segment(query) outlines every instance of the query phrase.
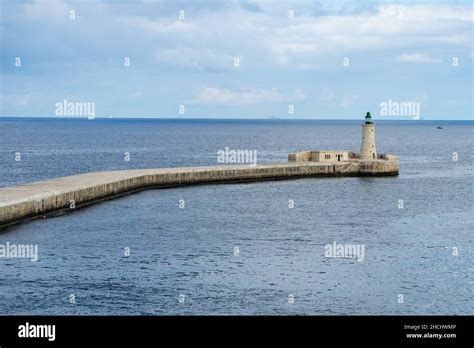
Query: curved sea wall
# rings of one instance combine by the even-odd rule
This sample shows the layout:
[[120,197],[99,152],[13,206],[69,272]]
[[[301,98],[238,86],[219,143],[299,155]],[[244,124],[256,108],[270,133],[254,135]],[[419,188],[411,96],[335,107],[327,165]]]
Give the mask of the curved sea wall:
[[346,162],[331,164],[314,162],[250,165],[232,165],[197,167],[152,169],[140,170],[128,170],[88,173],[10,187],[0,188],[0,228],[21,221],[79,208],[105,199],[109,199],[144,189],[197,184],[210,184],[291,179],[309,177],[350,176],[398,176],[399,167],[398,160],[394,157],[372,161]]

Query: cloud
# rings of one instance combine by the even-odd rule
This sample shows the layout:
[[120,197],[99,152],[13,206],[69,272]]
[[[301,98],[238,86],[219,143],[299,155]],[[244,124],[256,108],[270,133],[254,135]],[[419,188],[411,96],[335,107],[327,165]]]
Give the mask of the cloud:
[[[58,0],[53,7],[36,1],[6,4],[4,24],[8,31],[4,33],[7,56],[16,54],[25,47],[32,47],[40,63],[50,66],[52,57],[69,62],[101,62],[103,58],[119,55],[140,57],[141,64],[156,65],[162,63],[164,68],[172,66],[202,71],[217,65],[216,71],[227,70],[227,62],[230,57],[247,56],[246,66],[254,68],[281,68],[315,70],[324,68],[320,61],[334,56],[343,57],[358,54],[376,54],[385,50],[395,50],[398,54],[418,49],[435,52],[448,48],[471,48],[472,32],[472,8],[467,6],[403,5],[364,6],[349,1],[345,5],[292,1],[282,3],[263,1],[215,1],[191,3],[180,1],[143,1],[142,6],[133,3],[94,0],[86,5],[79,2]],[[74,22],[68,19],[69,9],[75,9],[77,18]],[[288,9],[295,10],[295,17],[292,21],[288,17]],[[186,14],[183,20],[178,20],[178,13],[183,8]],[[55,47],[56,52],[52,55],[49,46]],[[19,48],[19,37],[25,38],[26,42],[22,41]]]
[[263,11],[261,7],[256,3],[249,1],[243,1],[239,3],[241,7],[251,12],[261,12]]
[[191,30],[195,30],[193,24],[188,21],[176,19],[165,21],[161,19],[159,20],[153,20],[146,18],[138,16],[123,16],[119,18],[119,22],[126,26],[139,30],[143,33],[156,34],[174,34],[186,32]]
[[[10,98],[2,110],[3,114],[49,113],[51,100],[64,100],[64,94],[76,94],[84,100],[94,99],[110,106],[107,112],[156,114],[157,104],[162,115],[171,115],[179,104],[184,102],[208,105],[236,105],[224,115],[239,115],[239,105],[254,105],[255,113],[271,112],[274,103],[293,103],[305,99],[297,109],[309,115],[336,114],[342,110],[347,113],[380,98],[385,93],[393,94],[399,89],[412,93],[424,88],[426,73],[437,79],[429,95],[433,114],[446,114],[446,110],[435,107],[435,103],[445,97],[448,89],[451,99],[460,101],[458,114],[468,114],[472,109],[471,87],[472,71],[468,63],[472,61],[472,5],[466,1],[448,0],[439,5],[435,0],[419,1],[415,4],[404,1],[404,5],[389,5],[386,0],[363,2],[355,1],[259,0],[237,1],[142,0],[136,1],[92,0],[85,2],[74,0],[58,0],[53,3],[36,0],[11,0],[2,2],[0,69],[4,94],[31,96]],[[423,63],[438,63],[459,56],[458,74],[441,74],[438,64],[424,64],[422,72],[415,68]],[[126,102],[137,85],[144,92],[131,103]],[[14,67],[13,57],[22,57],[22,69]],[[131,67],[124,67],[124,57],[131,57]],[[76,20],[69,20],[70,9],[76,10]],[[343,57],[350,58],[350,66],[343,67]],[[241,58],[237,69],[232,64],[235,57]],[[179,20],[179,10],[185,10],[185,19]],[[288,17],[288,10],[296,12],[293,20]],[[388,79],[390,84],[379,84]]]
[[190,101],[192,104],[215,105],[241,105],[250,104],[269,103],[292,102],[301,101],[305,99],[305,95],[303,91],[298,89],[289,94],[283,94],[277,88],[261,89],[242,89],[236,90],[222,89],[214,87],[204,87],[199,92],[196,98]]
[[407,53],[400,55],[397,59],[398,62],[403,62],[424,63],[440,63],[443,61],[440,59],[434,58],[426,54],[420,53],[412,53],[410,54]]
[[319,95],[321,101],[324,102],[332,102],[334,99],[336,95],[334,91],[335,90],[333,90],[329,88],[325,87],[321,89]]
[[342,108],[347,108],[353,105],[354,105],[358,98],[358,96],[354,96],[350,95],[351,96],[343,96],[340,104]]
[[[65,22],[69,20],[70,11],[75,10],[74,6],[70,6],[65,0],[60,0],[45,4],[39,1],[27,1],[19,3],[19,8],[18,10],[24,18],[30,21],[43,21],[47,20],[50,24],[52,21],[57,22]],[[11,2],[10,6],[15,5],[15,2]]]
[[292,64],[307,57],[312,58],[361,52],[390,50],[394,49],[405,50],[409,48],[424,46],[440,49],[442,45],[470,47],[472,38],[471,30],[473,22],[472,11],[471,7],[426,5],[420,6],[409,6],[387,5],[378,7],[376,13],[367,13],[348,15],[333,15],[321,16],[317,18],[307,17],[298,18],[287,25],[270,27],[266,34],[269,49],[277,56],[276,61],[282,64]]
[[10,95],[1,94],[0,97],[0,104],[9,104],[19,106],[26,106],[30,103],[32,99],[31,95],[24,94]]
[[156,49],[154,53],[154,58],[155,62],[168,68],[176,67],[183,71],[197,71],[218,72],[235,69],[233,66],[234,57],[224,53],[207,48],[200,49],[191,47],[176,47],[178,48],[162,49]]

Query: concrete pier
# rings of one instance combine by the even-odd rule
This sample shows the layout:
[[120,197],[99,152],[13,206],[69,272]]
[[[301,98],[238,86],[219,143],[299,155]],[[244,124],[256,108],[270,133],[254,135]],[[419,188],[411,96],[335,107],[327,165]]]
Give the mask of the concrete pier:
[[304,162],[295,162],[276,164],[246,165],[232,165],[136,170],[128,170],[88,173],[32,183],[11,187],[0,188],[0,227],[4,227],[21,221],[79,208],[103,200],[146,189],[196,184],[224,183],[288,179],[308,177],[351,176],[398,176],[399,162],[394,158],[367,161],[332,163]]

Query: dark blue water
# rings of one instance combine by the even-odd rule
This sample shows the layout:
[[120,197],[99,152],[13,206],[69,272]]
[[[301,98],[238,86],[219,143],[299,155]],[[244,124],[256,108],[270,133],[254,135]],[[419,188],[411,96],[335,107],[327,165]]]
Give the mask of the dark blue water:
[[[55,218],[32,221],[7,228],[0,233],[0,244],[11,243],[38,244],[40,258],[36,263],[25,259],[0,259],[0,314],[474,314],[474,244],[472,122],[438,122],[377,122],[377,151],[400,155],[401,175],[395,178],[325,178],[245,184],[202,186],[147,191],[99,204]],[[343,149],[359,151],[361,130],[359,122],[269,121],[65,121],[0,119],[0,187],[73,174],[103,170],[216,164],[216,150],[226,148],[258,150],[258,163],[286,161],[288,152],[311,149]],[[324,245],[334,242],[345,244],[364,244],[365,260],[324,257]],[[124,152],[130,152],[131,161],[124,161]],[[70,294],[75,294],[76,304],[70,304]],[[15,161],[15,152],[21,152],[21,161]],[[185,200],[185,209],[179,209],[179,200]],[[294,200],[295,208],[289,209],[288,200]],[[457,152],[459,160],[453,162],[453,152]],[[460,255],[453,255],[453,247],[457,247]],[[128,246],[131,256],[123,256]],[[288,301],[290,294],[294,296],[294,304]],[[398,303],[399,295],[403,295],[403,303]],[[401,198],[404,209],[397,207]],[[241,254],[234,255],[236,246]]]

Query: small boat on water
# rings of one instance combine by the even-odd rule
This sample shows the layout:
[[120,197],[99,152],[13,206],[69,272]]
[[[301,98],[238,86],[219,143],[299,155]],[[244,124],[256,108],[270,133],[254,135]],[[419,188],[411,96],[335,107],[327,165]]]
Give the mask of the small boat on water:
[[442,129],[442,127],[440,126],[438,126],[437,129]]

